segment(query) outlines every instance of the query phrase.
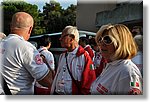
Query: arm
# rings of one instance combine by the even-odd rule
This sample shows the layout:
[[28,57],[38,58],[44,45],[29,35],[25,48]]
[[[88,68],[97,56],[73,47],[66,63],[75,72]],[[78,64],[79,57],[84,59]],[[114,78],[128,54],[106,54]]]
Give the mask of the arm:
[[85,59],[85,68],[83,72],[82,77],[81,84],[82,82],[81,87],[81,93],[84,94],[90,94],[90,87],[92,83],[96,78],[96,76],[93,63],[90,57],[87,53],[84,53]]
[[50,87],[52,82],[51,79],[52,81],[51,76],[53,74],[49,73],[51,72],[44,62],[43,61],[41,57],[40,58],[40,53],[35,49],[37,48],[35,48],[30,45],[32,47],[27,46],[29,47],[24,47],[24,50],[22,50],[26,52],[22,54],[23,58],[22,56],[23,59],[22,62],[26,69],[34,79],[38,81],[38,82],[44,86],[49,87]]
[[137,80],[131,80],[131,78],[129,77],[124,78],[119,81],[117,86],[118,86],[117,90],[118,88],[117,92],[119,92],[116,94],[122,94],[137,95],[141,95],[142,93],[142,82],[139,77],[136,76],[135,79]]
[[51,72],[50,74],[50,70],[47,75],[42,79],[38,81],[38,83],[46,87],[51,88],[52,82],[53,81],[51,77],[52,77]]
[[[48,60],[47,62],[47,60],[46,57],[42,54],[40,56],[42,57],[43,61],[46,64],[50,71],[50,77],[52,81],[52,79],[54,79],[54,76],[55,76],[55,71],[54,68],[52,69],[51,66],[50,66],[51,64],[50,65],[51,61]],[[54,67],[54,60],[52,61],[52,63]],[[49,63],[48,63],[49,62]]]

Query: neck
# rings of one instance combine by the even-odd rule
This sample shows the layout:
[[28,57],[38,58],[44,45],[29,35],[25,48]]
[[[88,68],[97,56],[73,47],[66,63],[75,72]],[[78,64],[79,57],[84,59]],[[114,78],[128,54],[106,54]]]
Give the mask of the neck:
[[84,48],[86,45],[87,44],[84,44],[80,45]]
[[75,44],[73,45],[68,48],[68,52],[72,52],[74,49],[78,47],[78,44]]
[[26,36],[24,35],[26,35],[22,30],[18,30],[12,29],[11,32],[11,34],[15,34],[22,37],[26,40],[27,40]]
[[47,51],[50,47],[48,46],[46,47]]

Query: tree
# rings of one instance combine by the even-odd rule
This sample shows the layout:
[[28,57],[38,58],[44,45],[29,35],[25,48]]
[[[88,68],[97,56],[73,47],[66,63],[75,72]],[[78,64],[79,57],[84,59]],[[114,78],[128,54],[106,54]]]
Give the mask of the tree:
[[76,5],[71,4],[64,12],[64,14],[67,26],[68,25],[74,25],[75,27],[76,23]]
[[61,28],[59,26],[60,22],[59,24],[62,14],[62,8],[59,3],[54,1],[50,1],[49,5],[47,2],[46,4],[43,8],[43,19],[44,17],[43,22],[45,24],[43,24],[46,28],[46,33],[51,33],[61,31],[59,29]]
[[50,3],[46,3],[44,7],[43,8],[43,18],[42,25],[46,27],[46,33],[48,33],[61,32],[64,28],[65,26],[70,25],[76,25],[76,6],[74,5],[72,5],[65,10],[61,7],[59,2],[54,1],[50,1]]
[[13,14],[20,11],[29,13],[33,18],[34,20],[34,27],[32,33],[35,34],[43,33],[44,31],[44,29],[40,27],[39,22],[41,18],[40,18],[38,9],[37,5],[33,5],[25,2],[23,1],[14,1],[16,2],[8,1],[4,1],[3,3],[2,1],[3,14],[4,18],[3,16],[4,21],[3,19],[4,23],[4,32],[7,36],[10,32],[10,25],[12,17]]
[[11,19],[13,14],[20,11],[23,11],[28,13],[31,14],[34,20],[34,27],[32,31],[32,35],[42,34],[44,33],[48,33],[61,32],[64,28],[64,27],[68,25],[72,25],[75,26],[76,24],[76,5],[70,5],[66,10],[61,7],[59,2],[53,1],[52,0],[48,3],[45,3],[45,6],[43,6],[43,12],[41,12],[38,9],[37,5],[33,5],[25,2],[23,1],[17,1],[13,2],[12,0],[7,0],[3,2],[2,3],[3,12],[4,18],[4,32],[7,36],[10,32],[10,25]]

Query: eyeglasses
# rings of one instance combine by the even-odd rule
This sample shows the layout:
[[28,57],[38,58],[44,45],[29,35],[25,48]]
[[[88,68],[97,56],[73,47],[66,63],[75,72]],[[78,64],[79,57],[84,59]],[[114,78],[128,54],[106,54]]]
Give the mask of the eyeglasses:
[[70,37],[74,38],[74,34],[66,34],[60,37],[62,39],[66,37],[66,36],[70,36]]
[[60,37],[62,39],[69,35],[70,34],[66,34]]
[[104,35],[106,36],[100,37],[98,41],[100,42],[98,43],[102,43],[102,40],[104,44],[109,45],[113,43],[113,37],[112,37],[108,35]]

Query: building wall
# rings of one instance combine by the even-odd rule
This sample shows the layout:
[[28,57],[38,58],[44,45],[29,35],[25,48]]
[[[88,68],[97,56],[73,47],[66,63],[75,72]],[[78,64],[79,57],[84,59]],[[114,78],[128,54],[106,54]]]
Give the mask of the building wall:
[[90,2],[91,3],[87,3],[83,2],[85,3],[80,3],[80,1],[77,5],[77,16],[76,21],[78,29],[82,30],[86,30],[90,31],[97,32],[98,28],[97,29],[95,23],[96,17],[96,13],[107,10],[112,10],[116,7],[116,3],[114,0],[114,3],[102,3],[98,2],[94,3]]

